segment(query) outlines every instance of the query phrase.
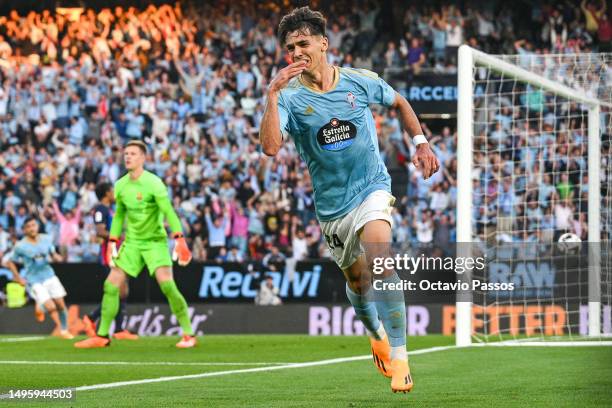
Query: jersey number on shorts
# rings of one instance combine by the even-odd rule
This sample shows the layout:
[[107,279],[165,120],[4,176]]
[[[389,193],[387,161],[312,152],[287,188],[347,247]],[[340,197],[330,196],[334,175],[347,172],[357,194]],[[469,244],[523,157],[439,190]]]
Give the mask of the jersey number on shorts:
[[337,234],[333,234],[331,238],[330,237],[330,236],[326,234],[325,238],[330,249],[334,249],[337,247],[344,248],[344,244],[343,243],[339,238]]

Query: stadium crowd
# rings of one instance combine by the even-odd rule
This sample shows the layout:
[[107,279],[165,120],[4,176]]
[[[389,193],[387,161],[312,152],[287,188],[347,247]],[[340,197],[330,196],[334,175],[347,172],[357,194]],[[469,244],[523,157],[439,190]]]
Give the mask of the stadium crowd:
[[[22,226],[27,214],[38,214],[45,232],[52,234],[69,262],[96,261],[100,253],[91,211],[97,202],[95,183],[115,181],[123,174],[121,146],[130,139],[142,139],[150,145],[149,168],[166,182],[197,260],[257,260],[265,263],[327,255],[314,214],[312,190],[308,172],[291,143],[286,143],[276,158],[263,156],[258,145],[258,127],[263,113],[265,89],[269,80],[287,61],[274,30],[285,7],[278,3],[241,1],[197,5],[193,2],[136,9],[132,7],[96,10],[88,9],[74,16],[45,11],[20,15],[15,11],[0,19],[0,257],[22,236]],[[521,30],[512,22],[519,12],[502,3],[501,8],[479,12],[474,7],[463,10],[449,4],[408,8],[397,13],[375,0],[352,7],[349,2],[335,2],[322,9],[329,17],[330,60],[335,64],[373,69],[382,73],[385,68],[396,67],[416,73],[424,69],[454,71],[457,46],[466,42],[490,52],[605,50],[610,44],[611,29],[604,3],[537,4],[532,8],[531,23]],[[442,164],[440,172],[425,182],[409,160],[413,147],[394,112],[378,109],[374,111],[382,155],[389,168],[406,169],[409,181],[394,213],[396,242],[447,244],[455,240],[456,165],[456,135],[453,127],[443,125],[438,133],[423,126]],[[382,20],[390,16],[396,23],[387,25]]]

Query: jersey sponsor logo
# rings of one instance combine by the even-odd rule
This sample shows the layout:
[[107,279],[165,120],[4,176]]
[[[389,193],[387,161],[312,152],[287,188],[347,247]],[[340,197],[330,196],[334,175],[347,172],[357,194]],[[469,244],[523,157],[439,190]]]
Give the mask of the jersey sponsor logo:
[[356,127],[352,122],[332,118],[329,123],[319,129],[317,136],[317,141],[322,148],[329,151],[339,151],[344,149],[353,144],[357,133]]
[[137,192],[136,197],[137,200],[140,201],[143,199],[142,193],[141,192]]

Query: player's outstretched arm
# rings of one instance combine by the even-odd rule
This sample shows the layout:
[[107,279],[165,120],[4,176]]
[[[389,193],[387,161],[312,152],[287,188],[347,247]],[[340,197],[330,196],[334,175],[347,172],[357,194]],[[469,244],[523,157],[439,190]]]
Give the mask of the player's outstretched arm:
[[281,148],[283,140],[281,132],[281,123],[278,105],[280,92],[288,83],[292,78],[302,73],[306,64],[303,60],[299,62],[293,63],[280,70],[272,80],[269,86],[266,100],[266,104],[259,132],[260,141],[264,154],[271,156],[276,155]]
[[163,214],[169,225],[172,233],[172,238],[176,241],[172,255],[173,261],[178,261],[179,265],[184,266],[190,263],[192,255],[187,245],[182,232],[182,228],[180,220],[173,208],[169,199],[165,185],[161,184],[161,188],[156,192],[155,197],[156,202],[160,210]]
[[418,118],[407,100],[402,96],[396,92],[394,102],[391,108],[398,109],[399,113],[404,129],[410,134],[416,146],[416,152],[412,161],[414,165],[422,171],[424,179],[427,179],[439,170],[439,162],[424,136]]

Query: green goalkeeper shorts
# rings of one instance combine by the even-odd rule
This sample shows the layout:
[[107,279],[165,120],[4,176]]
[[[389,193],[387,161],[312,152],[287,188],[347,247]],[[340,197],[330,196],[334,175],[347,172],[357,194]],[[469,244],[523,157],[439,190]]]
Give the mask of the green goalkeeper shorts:
[[121,269],[130,276],[136,278],[140,273],[146,264],[151,276],[154,274],[157,268],[167,266],[172,266],[172,262],[169,250],[167,239],[153,241],[124,241],[121,245],[118,255],[114,262],[117,267]]

